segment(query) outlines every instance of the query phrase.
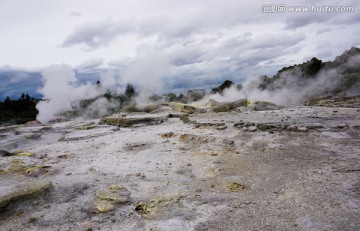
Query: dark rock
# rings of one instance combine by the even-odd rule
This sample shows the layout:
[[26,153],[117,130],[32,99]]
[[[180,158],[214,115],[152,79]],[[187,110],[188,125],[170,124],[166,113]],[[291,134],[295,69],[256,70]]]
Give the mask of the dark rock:
[[254,110],[260,111],[271,110],[277,110],[281,108],[277,105],[271,102],[261,101],[257,101],[255,102],[254,103]]
[[182,122],[185,123],[190,123],[190,119],[189,119],[188,115],[182,115],[179,117]]
[[15,155],[15,153],[12,153],[5,150],[0,150],[0,156],[2,157],[6,157]]

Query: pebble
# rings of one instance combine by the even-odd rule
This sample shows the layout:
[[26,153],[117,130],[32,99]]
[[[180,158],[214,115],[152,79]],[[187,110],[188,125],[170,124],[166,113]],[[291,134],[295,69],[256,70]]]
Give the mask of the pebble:
[[340,124],[339,125],[338,123],[337,128],[343,129],[341,128],[346,128],[348,125],[344,123]]
[[297,130],[301,132],[306,132],[308,129],[305,127],[301,127]]
[[255,126],[249,126],[247,130],[250,132],[255,132],[257,129],[257,127]]

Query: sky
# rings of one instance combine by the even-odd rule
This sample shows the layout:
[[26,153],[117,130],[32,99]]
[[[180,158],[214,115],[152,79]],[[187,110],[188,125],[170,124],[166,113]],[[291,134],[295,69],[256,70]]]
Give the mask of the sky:
[[[238,82],[264,74],[271,75],[284,66],[301,63],[315,56],[325,61],[331,60],[353,46],[360,47],[360,23],[359,0],[330,1],[291,0],[261,0],[251,1],[227,0],[134,0],[128,1],[104,0],[0,0],[0,100],[7,96],[15,97],[24,92],[34,96],[42,84],[41,72],[47,67],[54,64],[67,64],[72,67],[80,84],[87,81],[94,83],[108,74],[120,79],[120,83],[130,82],[151,84],[153,77],[164,82],[159,92],[176,91],[184,91],[190,88],[206,88],[217,85],[226,79]],[[354,12],[289,12],[291,6],[327,6],[338,7],[347,6],[354,7]],[[261,10],[276,6],[285,4],[285,12],[270,13]]]

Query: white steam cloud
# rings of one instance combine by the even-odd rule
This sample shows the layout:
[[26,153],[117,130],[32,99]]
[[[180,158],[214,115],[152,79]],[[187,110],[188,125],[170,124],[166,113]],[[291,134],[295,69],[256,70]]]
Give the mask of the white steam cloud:
[[122,79],[124,84],[129,83],[134,84],[139,89],[139,94],[136,98],[136,102],[138,106],[142,106],[149,103],[149,97],[155,93],[160,92],[163,88],[163,78],[166,77],[166,74],[169,73],[170,65],[165,56],[158,54],[153,54],[144,57],[138,58],[126,71]]
[[36,107],[40,113],[37,116],[37,120],[43,123],[47,123],[52,120],[56,119],[60,114],[68,110],[72,109],[74,103],[79,101],[83,99],[92,98],[96,97],[103,93],[102,89],[88,83],[79,85],[75,76],[75,74],[70,65],[63,64],[61,65],[53,65],[45,69],[42,74],[44,85],[39,91],[43,96],[44,100],[38,103]]
[[[103,97],[104,93],[109,89],[112,93],[121,94],[124,92],[124,85],[128,83],[134,84],[140,93],[135,99],[138,106],[145,105],[150,102],[149,97],[162,90],[163,85],[162,80],[166,73],[168,73],[170,65],[165,57],[160,55],[150,55],[136,59],[133,64],[129,66],[121,80],[119,79],[116,71],[109,71],[101,75],[100,86],[88,83],[84,84],[80,83],[77,79],[75,73],[70,65],[63,64],[61,65],[53,65],[45,69],[42,73],[44,86],[37,91],[42,94],[44,100],[38,103],[36,107],[39,112],[37,120],[43,123],[47,123],[52,120],[61,117],[64,112],[74,111],[78,114],[74,116],[85,118],[96,118],[104,116],[114,109],[119,108],[119,102],[110,99],[110,101]],[[88,105],[84,109],[81,105],[85,99]]]
[[339,74],[337,69],[330,69],[328,70],[323,70],[318,73],[315,78],[308,78],[308,79],[299,77],[300,73],[287,71],[283,72],[280,78],[273,83],[274,89],[269,89],[263,90],[258,87],[261,81],[259,78],[254,79],[254,78],[249,79],[242,84],[241,90],[238,90],[235,85],[223,91],[223,94],[218,94],[210,95],[198,103],[206,103],[209,99],[213,99],[219,102],[229,102],[245,98],[256,101],[269,101],[281,105],[295,105],[305,103],[303,102],[312,97],[321,96],[329,93],[339,86],[340,81]]

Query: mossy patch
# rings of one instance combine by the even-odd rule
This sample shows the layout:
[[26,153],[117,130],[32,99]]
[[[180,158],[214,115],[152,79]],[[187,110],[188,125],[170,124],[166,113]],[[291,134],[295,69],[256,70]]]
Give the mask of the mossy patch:
[[250,100],[247,100],[247,107],[251,108],[254,107],[254,101]]
[[35,155],[34,153],[30,152],[23,151],[21,150],[17,150],[19,151],[15,151],[14,154],[17,156],[30,157],[34,157]]
[[179,140],[183,142],[186,142],[192,139],[193,136],[189,134],[183,134],[179,136]]
[[142,202],[138,202],[135,208],[135,212],[136,211],[140,214],[145,215],[150,213],[151,211],[150,206],[147,204],[141,201]]
[[114,191],[122,189],[125,189],[126,191],[126,187],[121,186],[114,184],[112,185],[111,185],[107,188],[110,190]]
[[245,191],[250,189],[250,187],[239,183],[237,182],[233,182],[229,181],[227,182],[226,183],[226,187],[229,191],[234,192]]
[[114,204],[109,201],[104,200],[100,200],[95,203],[96,208],[98,211],[103,213],[114,210],[115,208]]

